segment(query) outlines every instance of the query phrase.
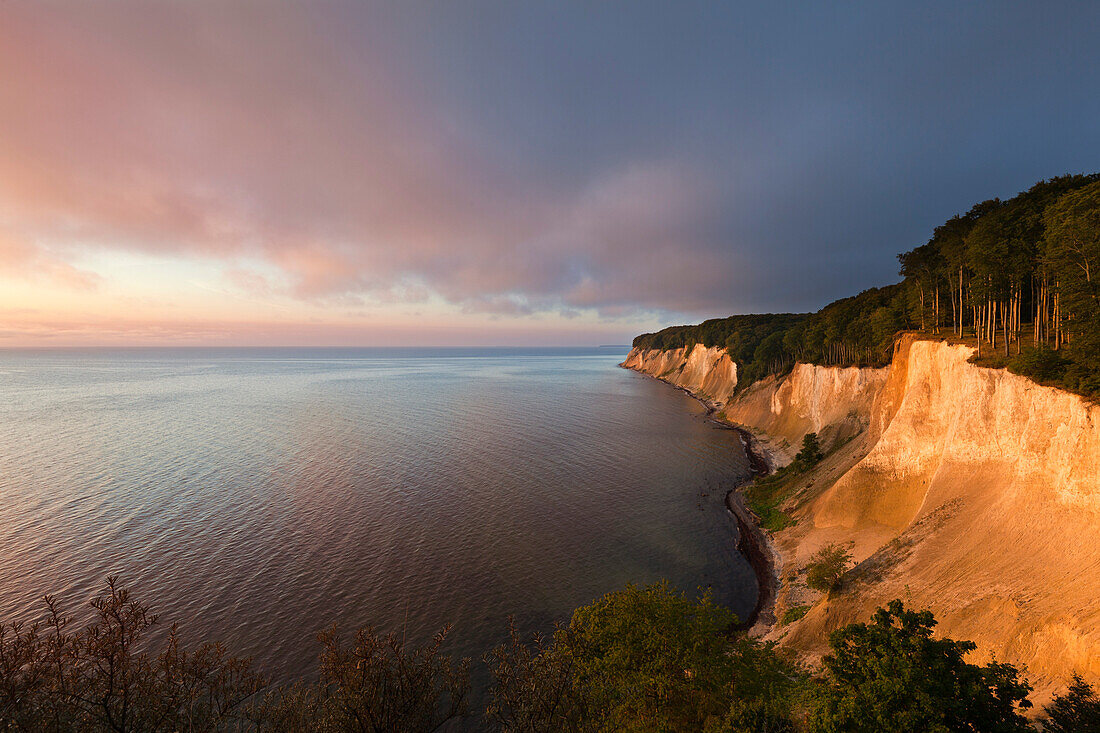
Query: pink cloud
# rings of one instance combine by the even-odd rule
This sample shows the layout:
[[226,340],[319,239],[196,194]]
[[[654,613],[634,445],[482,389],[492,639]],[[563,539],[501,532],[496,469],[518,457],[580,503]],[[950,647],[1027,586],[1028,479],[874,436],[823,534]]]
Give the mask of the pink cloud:
[[[431,292],[466,309],[520,315],[543,310],[604,309],[608,313],[707,306],[725,286],[709,225],[715,207],[697,173],[670,160],[636,162],[596,175],[588,187],[573,191],[546,188],[490,156],[468,123],[434,102],[368,39],[349,47],[332,42],[339,29],[323,27],[306,6],[202,3],[33,5],[11,0],[0,7],[0,220],[43,241],[71,241],[86,247],[125,249],[223,259],[229,280],[249,291],[270,291],[274,285],[231,264],[244,256],[258,258],[283,271],[294,297],[353,304],[363,297],[416,300]],[[4,263],[87,288],[95,279],[42,249],[20,254],[9,244]]]
[[225,278],[233,285],[249,294],[264,296],[268,296],[275,292],[275,288],[269,279],[258,273],[244,268],[236,267],[229,267],[224,272]]
[[0,232],[0,273],[10,276],[16,276],[32,280],[45,280],[77,290],[90,290],[97,287],[101,279],[97,274],[76,268],[60,257],[43,248],[12,237]]
[[563,343],[626,343],[630,332],[613,326],[594,327],[580,331],[576,328],[554,324],[537,326],[502,322],[493,326],[426,323],[415,331],[403,325],[367,323],[340,323],[293,321],[272,322],[237,320],[154,321],[107,319],[56,319],[0,313],[0,348],[71,346],[132,346],[153,343],[182,346],[358,346],[365,344],[381,346],[420,346],[426,344],[444,346],[559,345]]

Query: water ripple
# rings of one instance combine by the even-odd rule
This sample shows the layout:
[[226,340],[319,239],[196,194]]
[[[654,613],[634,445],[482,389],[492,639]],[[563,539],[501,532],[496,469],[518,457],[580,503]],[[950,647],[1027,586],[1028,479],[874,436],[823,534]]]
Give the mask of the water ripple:
[[515,614],[524,629],[546,628],[578,605],[623,584],[667,578],[685,589],[708,585],[740,614],[751,609],[755,588],[750,569],[733,549],[734,530],[721,507],[723,487],[748,471],[734,433],[710,428],[696,403],[664,385],[615,367],[622,354],[557,352],[539,356],[471,352],[466,355],[272,355],[241,351],[225,354],[153,352],[0,352],[0,619],[38,617],[42,592],[57,592],[74,610],[95,594],[108,574],[119,574],[170,621],[181,621],[186,639],[217,638],[282,677],[304,674],[316,667],[315,631],[335,622],[347,629],[366,624],[391,631],[407,621],[409,634],[425,638],[446,622],[454,622],[453,651],[476,657],[503,638],[507,614]]

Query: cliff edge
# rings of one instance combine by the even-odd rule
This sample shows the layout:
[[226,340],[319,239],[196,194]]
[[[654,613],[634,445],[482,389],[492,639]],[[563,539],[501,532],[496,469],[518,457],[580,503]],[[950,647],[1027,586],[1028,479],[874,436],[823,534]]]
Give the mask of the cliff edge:
[[[801,475],[785,509],[797,522],[773,536],[785,569],[778,609],[815,602],[800,621],[771,629],[770,636],[814,658],[824,652],[828,630],[869,617],[874,608],[896,597],[936,613],[939,634],[976,641],[980,659],[993,657],[1025,668],[1039,701],[1064,685],[1075,671],[1094,684],[1100,680],[1100,410],[1076,395],[1004,371],[971,365],[972,348],[907,335],[897,342],[891,365],[882,369],[841,368],[799,364],[786,376],[762,380],[737,393],[736,366],[723,349],[634,350],[622,365],[680,386],[712,402],[726,419],[754,431],[771,451],[777,464],[786,463],[806,432],[818,432],[828,455],[812,472]],[[799,570],[816,549],[829,542],[847,543],[857,564],[838,592],[819,599],[805,588]]]

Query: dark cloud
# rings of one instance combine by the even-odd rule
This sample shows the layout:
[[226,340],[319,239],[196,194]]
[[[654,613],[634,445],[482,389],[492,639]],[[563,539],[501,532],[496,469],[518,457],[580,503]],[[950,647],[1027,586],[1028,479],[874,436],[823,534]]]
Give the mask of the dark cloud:
[[[894,253],[922,242],[935,224],[983,197],[1012,194],[1039,178],[1099,168],[1100,7],[1068,3],[889,3],[738,6],[714,3],[301,3],[34,4],[12,1],[0,5],[0,230],[6,233],[0,261],[88,287],[94,279],[68,264],[48,242],[178,253],[226,259],[227,281],[244,290],[352,305],[368,299],[421,301],[435,295],[468,310],[515,316],[590,309],[615,318],[654,312],[684,318],[757,310],[802,310],[894,278]],[[285,283],[240,268],[240,258],[257,258],[281,272]]]

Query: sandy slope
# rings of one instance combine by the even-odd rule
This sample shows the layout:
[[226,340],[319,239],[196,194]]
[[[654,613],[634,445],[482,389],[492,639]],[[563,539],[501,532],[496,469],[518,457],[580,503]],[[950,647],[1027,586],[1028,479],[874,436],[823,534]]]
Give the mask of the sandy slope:
[[[971,348],[907,337],[899,341],[891,367],[884,369],[832,368],[800,364],[786,377],[761,381],[733,399],[737,368],[720,349],[632,352],[624,365],[695,391],[722,405],[728,419],[765,434],[782,462],[808,431],[817,431],[835,451],[805,482],[790,508],[800,521],[774,538],[787,568],[799,568],[816,548],[831,540],[851,543],[858,564],[845,591],[818,603],[801,622],[773,631],[772,635],[812,656],[822,651],[827,630],[867,616],[873,608],[894,597],[935,611],[942,634],[976,641],[979,654],[1026,666],[1040,702],[1075,670],[1100,683],[1100,409],[1073,395],[1006,372],[970,365]],[[788,577],[780,604],[808,596],[796,578]]]

